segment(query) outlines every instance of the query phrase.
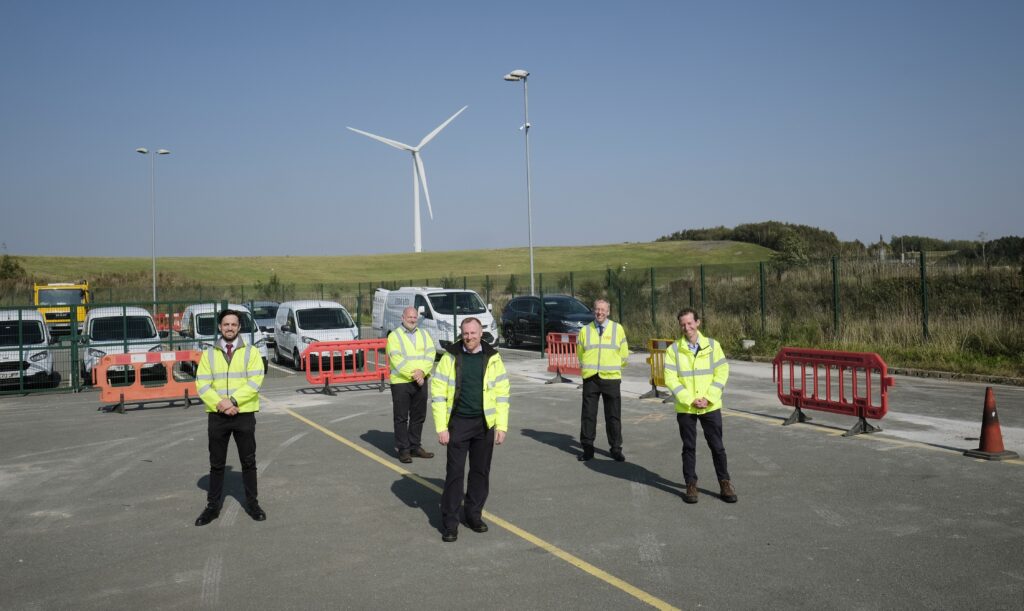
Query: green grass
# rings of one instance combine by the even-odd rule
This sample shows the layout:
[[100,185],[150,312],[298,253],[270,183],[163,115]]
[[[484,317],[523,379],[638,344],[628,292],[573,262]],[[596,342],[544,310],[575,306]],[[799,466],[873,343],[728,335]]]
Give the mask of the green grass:
[[[272,274],[277,274],[281,281],[292,284],[372,282],[415,279],[417,283],[446,276],[503,276],[529,273],[529,254],[526,248],[326,257],[159,257],[156,264],[162,279],[201,283],[205,285],[252,284],[258,281],[266,282]],[[534,247],[535,272],[553,274],[574,271],[617,269],[625,265],[630,269],[691,266],[700,264],[751,263],[768,260],[773,251],[756,245],[736,242],[673,242],[630,243],[590,246]],[[21,264],[30,275],[42,282],[55,282],[85,279],[93,283],[112,276],[133,276],[148,277],[152,260],[147,257],[130,258],[18,256]]]

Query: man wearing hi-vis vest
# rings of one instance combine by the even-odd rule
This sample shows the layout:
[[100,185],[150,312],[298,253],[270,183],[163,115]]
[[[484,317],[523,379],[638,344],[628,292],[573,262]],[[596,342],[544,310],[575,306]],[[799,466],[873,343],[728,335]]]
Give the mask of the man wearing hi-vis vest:
[[720,344],[713,339],[705,337],[699,330],[700,322],[699,314],[691,308],[683,308],[677,315],[682,335],[666,350],[664,365],[665,386],[674,394],[679,429],[683,444],[682,458],[684,479],[686,486],[683,501],[690,504],[698,502],[698,480],[695,469],[696,423],[700,421],[704,436],[712,454],[713,463],[720,486],[720,499],[732,504],[738,500],[728,472],[726,454],[722,439],[722,395],[729,375],[729,367]]
[[196,389],[208,412],[208,438],[210,473],[206,507],[195,523],[199,526],[206,525],[218,517],[221,508],[225,465],[229,440],[234,437],[239,456],[246,499],[246,511],[255,521],[263,521],[267,516],[257,501],[257,487],[255,427],[255,412],[260,410],[259,393],[264,377],[264,368],[262,358],[257,348],[245,342],[239,333],[241,315],[233,310],[222,310],[218,316],[220,336],[215,345],[203,350],[196,373]]
[[489,345],[482,341],[482,325],[476,317],[468,317],[461,322],[461,339],[449,347],[437,365],[431,383],[432,413],[440,444],[447,447],[446,477],[441,502],[444,543],[457,541],[459,521],[459,507],[463,500],[463,480],[467,454],[469,458],[469,472],[464,501],[465,520],[470,529],[479,533],[487,532],[488,526],[482,520],[482,511],[489,492],[489,473],[494,446],[504,443],[508,425],[510,386],[509,377],[499,354]]
[[579,331],[577,338],[577,354],[583,379],[580,441],[582,446],[582,453],[576,457],[581,461],[591,460],[594,456],[594,443],[596,435],[596,424],[599,399],[603,399],[606,430],[611,456],[614,460],[621,462],[625,460],[622,450],[621,415],[621,371],[627,364],[629,352],[626,334],[622,325],[609,319],[610,305],[607,300],[599,299],[594,302],[595,320]]
[[427,399],[429,392],[428,379],[432,370],[437,350],[433,339],[429,333],[417,327],[419,312],[414,306],[404,308],[402,316],[402,326],[392,331],[388,336],[386,348],[390,363],[390,385],[393,403],[395,446],[401,463],[412,463],[412,457],[431,458],[435,455],[421,447],[421,434],[426,417]]

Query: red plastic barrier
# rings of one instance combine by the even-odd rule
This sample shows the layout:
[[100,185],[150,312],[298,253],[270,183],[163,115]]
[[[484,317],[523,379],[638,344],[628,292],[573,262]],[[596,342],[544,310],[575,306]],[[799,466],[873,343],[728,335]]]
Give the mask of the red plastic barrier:
[[175,313],[170,317],[165,313],[158,313],[153,317],[158,331],[168,331],[172,329],[175,331],[180,331],[181,319],[182,313]]
[[379,390],[383,391],[385,381],[390,379],[390,364],[386,349],[386,338],[375,339],[328,342],[315,342],[306,349],[301,356],[306,372],[307,381],[315,386],[323,385],[325,394],[332,394],[331,385],[364,382],[379,382]]
[[[99,387],[101,401],[108,404],[117,403],[109,408],[124,414],[124,403],[143,404],[149,402],[183,399],[187,408],[191,399],[197,398],[195,379],[178,380],[174,378],[174,363],[185,362],[199,363],[201,351],[187,350],[176,351],[116,354],[104,356],[97,367],[92,370],[94,384]],[[114,367],[134,370],[132,384],[120,386],[112,385],[108,371]],[[142,379],[142,370],[156,364],[163,365],[165,377],[161,385],[158,380],[147,380],[144,386]]]
[[569,382],[562,378],[562,374],[580,375],[581,371],[576,350],[577,334],[549,332],[546,339],[548,364],[547,371],[557,373],[548,383],[560,382]]
[[808,421],[801,409],[813,409],[858,417],[860,421],[843,436],[882,430],[867,423],[865,418],[880,419],[886,415],[888,408],[888,388],[894,384],[893,378],[888,375],[886,363],[876,353],[859,353],[785,347],[780,350],[773,361],[773,378],[777,384],[777,394],[781,404],[793,406],[795,411],[784,424]]

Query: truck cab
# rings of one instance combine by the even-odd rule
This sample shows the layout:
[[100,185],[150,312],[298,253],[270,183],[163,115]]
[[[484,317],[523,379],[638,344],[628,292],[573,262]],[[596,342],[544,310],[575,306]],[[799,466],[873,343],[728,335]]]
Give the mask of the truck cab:
[[78,331],[82,330],[87,312],[87,307],[90,301],[90,293],[88,284],[85,280],[73,283],[33,284],[34,304],[43,316],[46,324],[54,335],[66,335],[71,333],[70,325],[73,311],[77,322]]

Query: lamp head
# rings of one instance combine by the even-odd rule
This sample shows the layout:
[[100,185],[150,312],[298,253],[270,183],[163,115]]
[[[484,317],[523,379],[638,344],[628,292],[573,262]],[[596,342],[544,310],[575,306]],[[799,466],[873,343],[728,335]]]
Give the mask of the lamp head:
[[170,154],[170,151],[165,149],[159,149],[157,152],[158,155],[165,155]]
[[517,69],[504,76],[504,80],[509,81],[515,81],[524,80],[528,77],[529,73],[527,70]]
[[148,149],[139,147],[141,148],[136,148],[136,152],[142,154],[147,154],[149,153]]

